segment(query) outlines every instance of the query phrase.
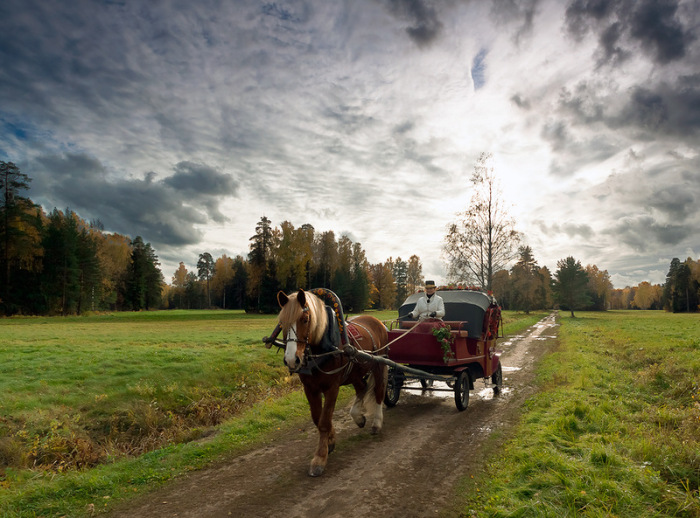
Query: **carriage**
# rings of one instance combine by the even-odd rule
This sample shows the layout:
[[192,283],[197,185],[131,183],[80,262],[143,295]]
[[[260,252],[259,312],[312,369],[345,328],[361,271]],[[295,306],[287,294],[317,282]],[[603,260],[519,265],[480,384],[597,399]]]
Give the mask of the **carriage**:
[[[288,296],[282,291],[277,296],[281,308],[277,325],[271,336],[263,338],[266,347],[276,346],[284,351],[284,361],[290,371],[299,375],[310,407],[312,418],[319,431],[319,442],[309,468],[310,476],[319,476],[324,472],[328,456],[335,446],[335,432],[332,417],[340,385],[353,385],[356,395],[349,414],[360,428],[370,423],[372,433],[379,433],[383,423],[382,400],[389,407],[397,404],[401,390],[410,388],[406,382],[412,378],[419,379],[425,388],[433,381],[445,381],[453,392],[458,410],[466,410],[474,380],[480,377],[490,380],[495,393],[499,391],[502,383],[502,373],[496,345],[501,323],[500,308],[493,297],[479,290],[438,290],[445,303],[445,318],[414,322],[398,319],[387,326],[371,315],[360,315],[345,321],[340,300],[330,289],[319,288],[307,291],[301,290]],[[399,309],[399,316],[411,311],[422,294],[418,293],[410,296]]]
[[[469,391],[474,388],[474,381],[482,377],[492,386],[494,393],[499,393],[502,385],[502,370],[499,353],[496,348],[501,326],[501,312],[496,300],[485,292],[474,289],[437,290],[445,305],[445,315],[443,319],[428,319],[421,322],[397,320],[389,324],[389,345],[387,355],[389,361],[389,374],[385,399],[386,406],[392,407],[397,404],[401,390],[453,390],[456,407],[461,411],[468,407]],[[415,293],[407,298],[398,311],[399,315],[404,315],[413,310],[422,293]],[[434,381],[444,382],[448,388],[432,386]],[[418,380],[421,385],[409,384],[410,380]]]

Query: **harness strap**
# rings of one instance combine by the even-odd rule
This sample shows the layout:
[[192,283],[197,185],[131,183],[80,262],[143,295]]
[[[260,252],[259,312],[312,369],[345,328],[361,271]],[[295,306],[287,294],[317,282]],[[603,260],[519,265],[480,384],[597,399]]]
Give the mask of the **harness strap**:
[[[368,328],[356,322],[352,321],[348,321],[348,325],[351,325],[362,329],[368,334],[372,341],[372,352],[375,352],[377,345],[374,336]],[[353,336],[351,336],[351,341],[355,343],[359,349],[360,347],[357,339]]]

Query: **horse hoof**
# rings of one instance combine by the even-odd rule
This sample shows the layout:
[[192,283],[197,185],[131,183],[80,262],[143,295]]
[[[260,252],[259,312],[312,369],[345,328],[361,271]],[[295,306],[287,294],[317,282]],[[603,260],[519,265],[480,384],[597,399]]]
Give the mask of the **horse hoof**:
[[314,477],[318,477],[322,475],[324,471],[324,467],[320,466],[312,466],[309,471],[309,476]]
[[363,416],[355,421],[358,427],[363,429],[366,423],[366,417]]
[[379,427],[373,426],[371,429],[371,435],[377,435],[380,431],[381,429]]

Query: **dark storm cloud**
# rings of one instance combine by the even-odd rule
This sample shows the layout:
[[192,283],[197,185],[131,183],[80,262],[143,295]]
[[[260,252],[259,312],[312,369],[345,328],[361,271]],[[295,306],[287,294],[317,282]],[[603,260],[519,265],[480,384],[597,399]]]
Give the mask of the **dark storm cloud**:
[[205,165],[185,161],[178,163],[175,167],[175,174],[165,179],[163,182],[177,190],[196,195],[217,195],[221,196],[232,195],[236,193],[237,186],[232,176],[228,174],[224,174],[212,167]]
[[106,168],[95,158],[80,154],[63,154],[38,157],[31,166],[35,180],[33,185],[47,203],[70,208],[86,219],[100,219],[107,229],[134,236],[139,235],[152,242],[172,246],[195,244],[201,239],[201,233],[194,225],[204,225],[210,220],[225,221],[218,208],[221,197],[234,194],[236,187],[231,177],[205,165],[183,162],[176,166],[174,175],[158,182],[153,172],[146,173],[143,179],[126,178],[110,179],[106,174]]
[[619,113],[608,117],[606,121],[611,128],[615,129],[628,127],[650,133],[650,137],[671,134],[695,144],[700,128],[700,73],[690,76],[681,76],[674,85],[665,82],[651,87],[641,86],[633,87],[629,100]]
[[605,232],[610,235],[616,240],[629,246],[639,253],[654,249],[656,245],[662,245],[668,247],[679,245],[689,234],[689,228],[683,225],[660,223],[648,214],[621,218],[619,222]]
[[388,0],[388,8],[391,13],[401,19],[408,20],[413,24],[405,29],[409,36],[417,45],[422,46],[428,45],[439,36],[443,28],[443,24],[439,19],[436,11],[430,2],[422,0]]
[[614,86],[590,81],[583,81],[571,88],[563,88],[559,97],[558,107],[563,119],[556,122],[548,122],[543,126],[542,135],[551,142],[554,149],[562,148],[570,136],[570,127],[602,123],[612,130],[627,132],[630,137],[645,140],[662,139],[669,135],[688,141],[689,145],[695,145],[700,127],[700,74],[679,76],[673,83],[665,81],[657,84],[637,85],[624,92],[618,92]]
[[685,57],[689,46],[697,37],[693,31],[698,27],[692,19],[688,19],[687,14],[697,15],[697,6],[682,6],[679,0],[627,0],[616,2],[605,0],[573,0],[566,9],[566,22],[569,33],[580,41],[591,30],[598,35],[600,56],[599,64],[609,64],[614,65],[628,58],[635,44],[639,44],[644,52],[657,64],[667,64]]
[[123,117],[134,107],[129,101],[130,95],[147,81],[147,75],[131,66],[128,54],[124,51],[132,47],[125,32],[117,28],[122,12],[120,7],[110,6],[100,14],[94,2],[80,2],[80,9],[74,9],[72,5],[53,2],[15,2],[7,0],[0,9],[0,14],[4,21],[0,45],[0,80],[3,85],[0,93],[3,110],[13,110],[16,114],[33,115],[56,124],[65,122],[70,115],[57,104],[57,99],[70,100],[101,115],[120,110]]

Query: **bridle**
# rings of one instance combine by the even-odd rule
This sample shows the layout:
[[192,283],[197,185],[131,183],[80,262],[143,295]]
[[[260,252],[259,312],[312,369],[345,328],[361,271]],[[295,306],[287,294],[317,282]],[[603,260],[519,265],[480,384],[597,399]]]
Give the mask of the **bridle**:
[[[306,362],[306,360],[310,347],[310,326],[307,326],[306,338],[301,339],[294,328],[290,326],[286,334],[285,343],[287,344],[291,342],[298,344],[304,344],[304,358],[299,366],[300,369]],[[308,324],[310,320],[310,311],[308,305],[303,307],[300,319],[303,323]],[[295,334],[293,338],[290,335],[291,333]]]
[[[307,326],[306,338],[302,339],[291,326],[289,329],[284,343],[289,343],[304,344],[304,352],[302,360],[296,369],[289,371],[298,372],[306,368],[316,369],[322,373],[327,375],[331,375],[344,370],[346,371],[345,376],[346,378],[352,368],[353,364],[356,360],[351,358],[346,364],[330,371],[325,371],[320,367],[319,360],[323,360],[331,356],[336,356],[345,354],[340,350],[315,354],[311,352],[311,344],[310,340],[311,330],[310,326]],[[308,324],[310,319],[310,311],[308,305],[302,308],[302,315],[300,319],[303,323]],[[295,337],[290,337],[290,332],[294,333]]]

